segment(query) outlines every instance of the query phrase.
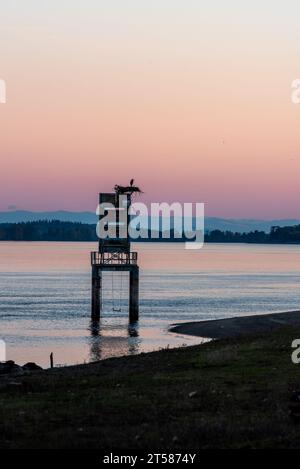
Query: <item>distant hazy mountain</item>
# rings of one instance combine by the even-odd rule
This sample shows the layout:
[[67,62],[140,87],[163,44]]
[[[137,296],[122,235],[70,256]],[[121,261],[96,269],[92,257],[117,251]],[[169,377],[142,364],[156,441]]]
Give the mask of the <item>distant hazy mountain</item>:
[[36,212],[26,211],[16,210],[18,211],[0,212],[0,223],[12,223],[32,221],[47,220],[54,220],[75,222],[79,222],[84,223],[93,224],[97,222],[97,218],[95,213],[91,212],[74,212],[66,211],[40,212]]
[[300,224],[300,219],[289,219],[271,220],[249,219],[227,219],[211,217],[205,217],[205,229],[210,231],[214,229],[218,229],[222,231],[245,232],[256,231],[254,230],[269,232],[272,226],[278,226],[282,227],[287,226],[294,226]]
[[[247,232],[258,230],[268,232],[270,231],[271,226],[291,226],[300,224],[300,219],[263,220],[253,219],[227,219],[212,217],[205,217],[205,231],[218,229],[222,231]],[[95,213],[91,212],[75,212],[65,211],[43,212],[39,212],[21,211],[16,211],[0,212],[0,223],[11,223],[44,220],[55,220],[77,222],[92,224],[97,223],[97,217]]]

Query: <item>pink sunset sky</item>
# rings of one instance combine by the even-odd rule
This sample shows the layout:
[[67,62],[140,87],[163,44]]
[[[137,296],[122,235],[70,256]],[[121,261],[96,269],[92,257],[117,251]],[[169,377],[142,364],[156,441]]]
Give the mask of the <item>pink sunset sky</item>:
[[243,218],[300,218],[300,106],[291,103],[291,82],[300,76],[300,4],[298,0],[241,2],[236,0],[203,1],[197,0],[80,0],[4,0],[0,8],[0,78],[5,80],[7,87],[7,104],[0,104],[0,146],[1,164],[0,211],[12,208],[31,210],[95,210],[98,191],[110,191],[115,183],[125,184],[133,177],[145,192],[141,201],[197,201],[206,203],[206,215]]

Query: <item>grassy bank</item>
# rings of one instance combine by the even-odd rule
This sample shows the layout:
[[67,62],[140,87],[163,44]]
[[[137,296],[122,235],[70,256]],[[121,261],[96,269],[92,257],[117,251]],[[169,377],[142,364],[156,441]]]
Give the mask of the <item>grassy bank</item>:
[[291,341],[300,337],[300,326],[294,326],[264,335],[225,340],[194,347],[165,351],[125,358],[111,359],[95,364],[51,370],[18,377],[0,378],[0,448],[125,448],[162,449],[266,447],[300,447],[300,423],[291,418],[290,409],[292,392],[300,390],[300,365],[293,365],[291,361]]

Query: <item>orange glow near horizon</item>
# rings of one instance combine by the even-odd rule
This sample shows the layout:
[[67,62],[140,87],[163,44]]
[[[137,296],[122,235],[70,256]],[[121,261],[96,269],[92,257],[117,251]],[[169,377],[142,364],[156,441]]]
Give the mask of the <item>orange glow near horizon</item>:
[[300,107],[291,103],[291,81],[300,76],[300,30],[298,22],[300,6],[293,0],[290,6],[274,4],[270,10],[256,0],[246,7],[234,0],[206,2],[167,0],[149,2],[132,0],[105,2],[90,0],[39,2],[29,0],[24,6],[16,8],[14,1],[1,9],[0,75],[7,83],[7,104],[0,106],[0,137],[1,165],[0,210],[6,210],[11,206],[31,210],[94,210],[97,203],[97,192],[111,190],[115,183],[126,183],[132,176],[145,192],[143,201],[205,201],[207,215],[246,218],[300,218],[298,176],[300,169]]

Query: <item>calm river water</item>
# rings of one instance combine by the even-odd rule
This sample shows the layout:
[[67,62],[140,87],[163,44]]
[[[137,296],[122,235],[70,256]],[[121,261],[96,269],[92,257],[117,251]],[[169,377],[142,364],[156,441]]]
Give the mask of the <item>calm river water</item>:
[[28,361],[34,361],[44,366],[49,366],[49,354],[53,351],[55,364],[71,364],[92,361],[113,356],[132,354],[169,347],[199,343],[201,339],[172,334],[168,332],[168,326],[172,323],[230,317],[240,315],[300,309],[300,246],[268,245],[207,244],[201,251],[188,251],[176,244],[136,244],[135,249],[139,254],[140,276],[140,322],[134,326],[129,326],[126,296],[128,277],[107,273],[105,280],[104,310],[100,324],[92,324],[90,320],[90,274],[89,253],[97,247],[92,243],[46,243],[0,242],[0,339],[6,340],[7,358],[22,364]]

